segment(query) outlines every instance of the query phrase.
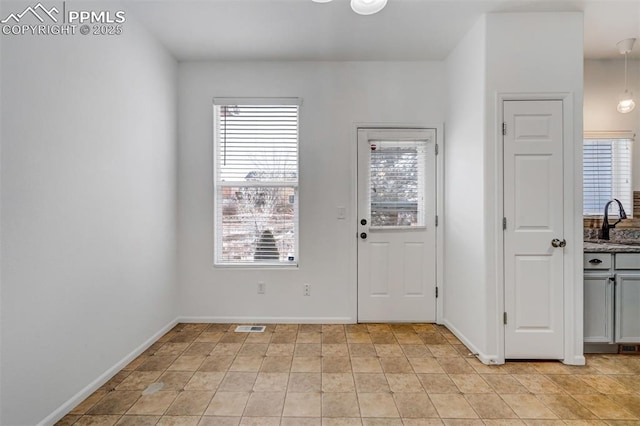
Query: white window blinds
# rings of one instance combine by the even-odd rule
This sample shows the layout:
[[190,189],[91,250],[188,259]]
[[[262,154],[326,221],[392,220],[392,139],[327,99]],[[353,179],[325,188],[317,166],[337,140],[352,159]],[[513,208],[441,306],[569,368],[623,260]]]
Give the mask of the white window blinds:
[[[583,215],[604,215],[604,205],[609,201],[615,198],[621,201],[628,217],[632,216],[633,207],[632,182],[632,139],[630,135],[592,135],[586,134],[583,145]],[[612,203],[610,209],[610,215],[618,215],[617,203]]]
[[266,99],[214,99],[214,131],[215,147],[214,151],[215,209],[215,264],[297,265],[298,258],[298,100]]

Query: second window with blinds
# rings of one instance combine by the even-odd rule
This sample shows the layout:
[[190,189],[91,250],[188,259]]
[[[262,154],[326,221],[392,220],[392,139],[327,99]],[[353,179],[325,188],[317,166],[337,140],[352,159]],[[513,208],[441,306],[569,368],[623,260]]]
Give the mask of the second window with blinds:
[[215,265],[266,266],[298,266],[298,130],[299,100],[290,98],[279,99],[214,98],[214,105],[214,251]]
[[[585,133],[583,148],[583,216],[602,216],[607,202],[615,198],[621,202],[628,217],[632,217],[633,209],[632,174],[632,147],[633,135],[629,134],[605,133]],[[618,216],[618,208],[616,203],[612,203],[608,215]]]

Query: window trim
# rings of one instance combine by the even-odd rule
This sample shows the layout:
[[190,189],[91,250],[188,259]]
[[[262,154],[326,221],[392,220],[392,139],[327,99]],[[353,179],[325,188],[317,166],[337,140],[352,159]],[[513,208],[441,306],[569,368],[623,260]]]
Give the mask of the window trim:
[[[300,170],[300,130],[302,98],[294,97],[214,97],[212,104],[212,119],[213,135],[212,139],[213,163],[212,172],[213,194],[213,210],[212,215],[213,223],[212,238],[213,248],[212,253],[213,267],[221,268],[257,270],[263,269],[270,270],[298,270],[300,263]],[[218,126],[218,118],[216,112],[216,106],[246,105],[293,106],[298,106],[297,123],[297,138],[296,142],[297,152],[297,182],[285,182],[261,184],[249,182],[228,181],[226,185],[220,185],[217,178],[219,149],[218,144],[219,137]],[[216,240],[217,236],[217,230],[221,228],[222,217],[218,213],[219,202],[218,197],[219,189],[226,186],[239,186],[251,187],[295,187],[296,207],[294,211],[295,237],[295,261],[288,263],[263,261],[255,262],[238,262],[238,263],[219,261],[218,257]]]
[[[633,142],[635,142],[635,134],[633,131],[625,130],[623,131],[584,131],[582,143],[583,149],[582,159],[584,163],[584,142],[587,140],[629,140],[630,142],[629,164],[630,168],[630,185],[629,204],[626,209],[630,219],[634,218],[638,215],[634,210],[634,199],[633,178],[634,174],[633,159]],[[604,216],[602,212],[595,214],[585,214],[583,205],[582,212],[583,219],[600,219]],[[584,191],[584,174],[583,172],[582,181],[582,186]],[[584,205],[584,194],[583,196],[583,203]]]

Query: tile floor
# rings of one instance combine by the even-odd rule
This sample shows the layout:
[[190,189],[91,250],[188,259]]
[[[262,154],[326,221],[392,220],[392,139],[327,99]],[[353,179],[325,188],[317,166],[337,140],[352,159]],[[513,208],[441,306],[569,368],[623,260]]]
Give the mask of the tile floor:
[[[58,425],[296,425],[491,425],[640,425],[640,357],[629,355],[589,355],[585,367],[566,366],[558,362],[509,362],[502,366],[484,366],[444,327],[431,324],[307,325],[269,325],[264,333],[235,333],[232,324],[179,324],[60,421]],[[155,393],[146,395],[142,392],[157,381],[165,386]]]

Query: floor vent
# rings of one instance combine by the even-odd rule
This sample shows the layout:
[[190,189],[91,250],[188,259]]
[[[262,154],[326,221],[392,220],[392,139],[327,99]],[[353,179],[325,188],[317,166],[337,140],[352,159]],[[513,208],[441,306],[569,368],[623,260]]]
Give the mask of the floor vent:
[[640,353],[640,345],[625,345],[623,344],[618,346],[618,353],[621,354],[630,354],[639,355]]
[[247,325],[245,326],[237,326],[235,330],[235,332],[253,333],[258,332],[264,332],[266,327],[266,326]]

